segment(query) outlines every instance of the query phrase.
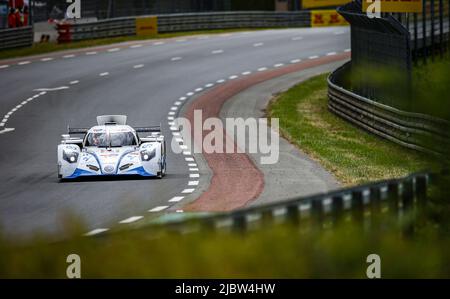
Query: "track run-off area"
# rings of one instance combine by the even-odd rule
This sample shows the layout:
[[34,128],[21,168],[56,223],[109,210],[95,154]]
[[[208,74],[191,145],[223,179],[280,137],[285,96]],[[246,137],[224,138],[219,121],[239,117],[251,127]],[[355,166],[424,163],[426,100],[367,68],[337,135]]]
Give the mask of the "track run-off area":
[[[153,217],[169,212],[182,213],[185,206],[203,194],[211,178],[200,171],[197,159],[183,145],[183,141],[173,124],[174,120],[193,99],[209,90],[244,77],[289,67],[308,61],[341,55],[350,51],[349,29],[345,27],[329,27],[254,31],[154,40],[136,41],[108,46],[76,50],[31,57],[0,61],[0,158],[2,169],[0,173],[0,227],[6,235],[28,235],[38,231],[57,233],[62,230],[68,215],[79,217],[88,228],[87,234],[92,235],[104,232],[112,227],[128,225],[149,217]],[[68,125],[75,127],[89,127],[95,125],[96,115],[121,114],[128,116],[128,123],[132,126],[162,125],[163,133],[168,139],[168,171],[165,179],[92,179],[61,183],[57,179],[56,148]],[[172,154],[170,144],[174,137],[182,150],[181,154]]]

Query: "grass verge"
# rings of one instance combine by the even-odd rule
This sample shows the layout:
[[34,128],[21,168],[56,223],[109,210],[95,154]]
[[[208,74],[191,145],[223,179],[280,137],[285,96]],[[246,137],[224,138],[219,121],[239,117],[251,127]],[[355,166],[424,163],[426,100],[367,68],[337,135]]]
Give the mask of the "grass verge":
[[31,47],[6,50],[0,51],[0,59],[6,59],[37,55],[60,51],[84,48],[107,45],[118,43],[143,40],[158,39],[170,38],[186,36],[209,34],[216,34],[236,32],[249,31],[264,30],[264,28],[260,29],[248,29],[242,28],[240,29],[229,29],[211,30],[187,32],[169,33],[160,34],[148,36],[130,36],[110,38],[88,40],[64,44],[50,43],[36,43]]
[[365,132],[353,126],[330,112],[327,106],[327,75],[322,75],[313,78],[294,87],[285,93],[275,98],[268,107],[268,113],[271,118],[280,118],[280,129],[284,137],[320,163],[340,181],[345,185],[355,185],[378,180],[387,179],[405,176],[413,172],[422,170],[435,164],[430,157],[404,148]]

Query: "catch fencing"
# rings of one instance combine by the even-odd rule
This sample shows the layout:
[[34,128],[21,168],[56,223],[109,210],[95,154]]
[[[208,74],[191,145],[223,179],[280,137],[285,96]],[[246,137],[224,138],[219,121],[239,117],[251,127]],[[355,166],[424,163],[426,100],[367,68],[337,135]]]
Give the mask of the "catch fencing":
[[16,28],[6,29],[0,30],[0,50],[6,49],[10,49],[22,47],[27,47],[32,45],[34,40],[33,29],[32,25],[27,27]]
[[[166,33],[186,31],[240,28],[269,28],[308,27],[310,24],[310,14],[307,10],[297,12],[228,12],[173,14],[166,14],[157,16],[157,26],[158,33]],[[91,22],[80,23],[72,22],[58,25],[59,38],[58,42],[68,42],[88,39],[136,35],[136,21],[138,17],[130,17],[128,18],[117,18]]]

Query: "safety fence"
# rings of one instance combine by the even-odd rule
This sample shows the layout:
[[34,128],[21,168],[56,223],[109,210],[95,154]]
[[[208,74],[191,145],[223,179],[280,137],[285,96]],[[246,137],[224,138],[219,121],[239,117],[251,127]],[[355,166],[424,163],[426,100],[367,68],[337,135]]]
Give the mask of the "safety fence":
[[26,27],[16,28],[0,30],[0,50],[31,46],[33,43],[34,36],[33,35],[33,27],[30,26]]
[[[400,179],[388,180],[313,196],[296,198],[268,205],[248,208],[228,213],[213,214],[186,220],[187,219],[163,221],[164,228],[182,233],[188,233],[198,231],[203,229],[211,231],[215,230],[244,232],[270,225],[283,223],[321,229],[326,229],[348,219],[352,221],[359,222],[366,227],[371,227],[375,226],[383,213],[390,213],[401,221],[409,212],[424,209],[427,204],[427,196],[428,190],[433,180],[433,176],[425,173],[419,173]],[[407,227],[408,231],[414,227]]]
[[348,63],[343,66],[332,73],[328,79],[328,83],[329,109],[333,112],[357,126],[365,130],[394,142],[402,146],[424,152],[436,154],[443,154],[450,149],[450,122],[438,118],[423,114],[407,112],[385,105],[342,88],[345,76],[351,71],[351,64]]
[[[261,28],[306,27],[310,26],[310,14],[307,10],[297,12],[225,12],[203,13],[171,14],[167,14],[156,16],[157,23],[154,29],[155,33],[164,33],[199,30],[242,28]],[[87,39],[137,35],[137,20],[153,19],[154,17],[137,17],[117,18],[84,23],[80,23],[72,22],[58,25],[59,37],[58,42],[64,42],[77,41]]]

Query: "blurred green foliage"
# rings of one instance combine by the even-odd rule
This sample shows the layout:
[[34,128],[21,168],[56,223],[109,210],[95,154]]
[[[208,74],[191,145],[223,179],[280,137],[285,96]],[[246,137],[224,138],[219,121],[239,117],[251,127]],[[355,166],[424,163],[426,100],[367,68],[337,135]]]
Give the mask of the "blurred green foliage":
[[418,234],[412,237],[404,237],[396,224],[386,215],[382,228],[369,231],[354,223],[345,223],[336,228],[319,231],[285,225],[271,226],[248,233],[244,235],[226,232],[218,232],[214,233],[205,231],[184,235],[176,234],[163,230],[153,231],[149,228],[109,235],[97,238],[74,237],[67,241],[49,244],[45,239],[36,239],[33,243],[26,245],[11,245],[10,241],[2,239],[0,243],[0,278],[65,278],[67,265],[66,256],[75,253],[81,257],[81,266],[82,278],[366,278],[367,256],[374,253],[381,257],[382,278],[450,278],[450,239],[437,234],[434,226],[424,226]]

